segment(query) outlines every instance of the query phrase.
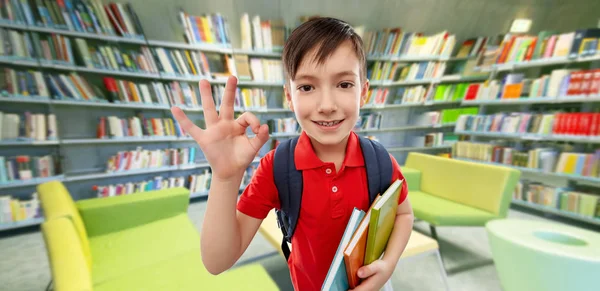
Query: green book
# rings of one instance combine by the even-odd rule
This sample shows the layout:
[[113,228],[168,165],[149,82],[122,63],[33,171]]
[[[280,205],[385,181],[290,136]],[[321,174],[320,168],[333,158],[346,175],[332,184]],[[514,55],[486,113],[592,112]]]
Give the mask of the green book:
[[453,96],[451,100],[455,101],[458,100],[462,100],[464,97],[466,93],[467,89],[469,85],[468,83],[462,83],[458,84]]
[[596,207],[597,207],[600,196],[585,194],[579,194],[580,198],[579,213],[582,215],[589,217],[594,217],[596,212]]
[[386,247],[394,226],[401,188],[403,180],[396,180],[373,206],[371,210],[371,214],[368,227],[367,242],[365,253],[364,265],[370,264],[381,257]]
[[449,85],[444,85],[440,84],[442,85],[438,85],[435,92],[434,101],[444,101],[444,97],[446,90],[448,86]]

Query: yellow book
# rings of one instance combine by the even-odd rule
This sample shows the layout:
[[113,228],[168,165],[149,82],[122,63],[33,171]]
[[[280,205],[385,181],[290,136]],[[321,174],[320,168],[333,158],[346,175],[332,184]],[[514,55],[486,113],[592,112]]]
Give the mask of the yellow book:
[[19,201],[17,200],[11,200],[10,204],[12,216],[12,220],[14,221],[18,221],[21,220],[20,217],[20,208]]
[[128,82],[128,85],[130,89],[131,93],[133,97],[133,101],[137,102],[141,102],[140,95],[139,97],[138,91],[134,83],[132,82]]
[[565,165],[563,171],[564,173],[568,173],[570,174],[575,173],[576,165],[577,165],[578,157],[576,154],[569,153],[566,158]]
[[208,21],[207,17],[203,16],[201,17],[200,17],[202,24],[203,31],[206,37],[206,38],[207,43],[212,43],[214,42],[212,30],[212,25],[210,21]]
[[198,75],[197,72],[196,68],[194,67],[194,63],[192,62],[191,57],[189,51],[185,50],[184,53],[185,51],[186,58],[192,71],[193,75]]

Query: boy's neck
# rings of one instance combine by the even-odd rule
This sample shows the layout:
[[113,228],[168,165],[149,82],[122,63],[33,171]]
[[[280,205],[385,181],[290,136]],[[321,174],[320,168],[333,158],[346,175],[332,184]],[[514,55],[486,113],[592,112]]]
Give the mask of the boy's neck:
[[334,145],[323,145],[316,141],[311,138],[310,140],[316,155],[321,161],[326,162],[334,163],[336,168],[336,172],[340,170],[341,166],[343,163],[345,157],[347,144],[349,139],[349,135],[339,143]]

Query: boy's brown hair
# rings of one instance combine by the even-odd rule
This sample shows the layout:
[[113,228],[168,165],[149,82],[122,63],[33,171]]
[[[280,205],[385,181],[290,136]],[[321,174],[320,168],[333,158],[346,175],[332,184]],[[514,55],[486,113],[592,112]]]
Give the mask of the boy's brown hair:
[[345,41],[350,41],[354,47],[354,51],[360,63],[360,75],[361,81],[366,80],[366,62],[365,53],[363,47],[363,42],[361,38],[348,23],[338,19],[327,17],[316,17],[302,24],[293,31],[286,42],[284,46],[282,57],[285,75],[287,80],[293,80],[301,63],[308,52],[313,48],[318,47],[314,60],[319,64],[323,64],[328,57]]

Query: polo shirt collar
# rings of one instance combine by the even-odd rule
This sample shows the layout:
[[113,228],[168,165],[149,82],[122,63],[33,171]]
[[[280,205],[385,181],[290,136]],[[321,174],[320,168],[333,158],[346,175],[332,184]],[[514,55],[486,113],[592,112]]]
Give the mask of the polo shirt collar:
[[[315,152],[309,137],[303,130],[296,145],[294,156],[294,160],[297,170],[302,170],[318,168],[328,164],[319,159]],[[358,137],[355,132],[352,131],[349,136],[346,148],[346,154],[344,159],[343,166],[357,167],[364,166],[364,160]]]

